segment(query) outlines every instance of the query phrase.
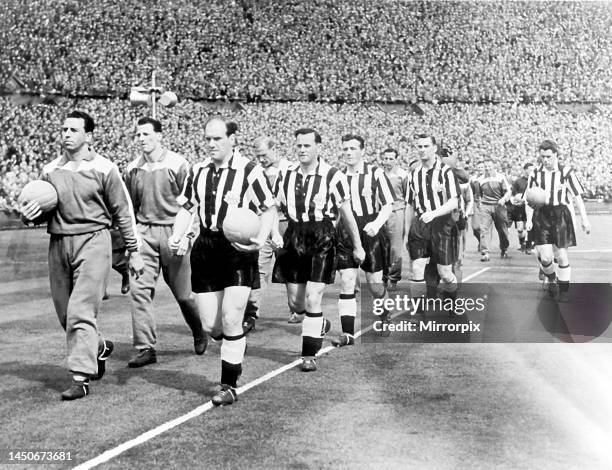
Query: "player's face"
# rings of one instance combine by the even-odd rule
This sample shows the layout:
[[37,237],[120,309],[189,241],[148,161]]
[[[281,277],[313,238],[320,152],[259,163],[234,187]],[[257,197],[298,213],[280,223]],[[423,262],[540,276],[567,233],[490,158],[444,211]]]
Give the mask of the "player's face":
[[301,134],[297,136],[295,143],[295,148],[299,162],[302,164],[307,165],[314,162],[318,156],[319,145],[315,141],[315,137],[314,132],[310,134]]
[[219,161],[223,161],[228,158],[233,153],[234,139],[233,135],[228,137],[226,133],[227,131],[226,125],[221,121],[210,121],[205,129],[205,140],[208,153],[213,160]]
[[395,153],[391,152],[386,152],[382,154],[382,162],[383,166],[386,171],[390,171],[395,167],[396,163],[396,158]]
[[528,167],[523,169],[523,176],[528,178],[533,168],[533,166],[528,166]]
[[484,172],[485,176],[491,176],[494,172],[495,170],[493,162],[489,161],[485,163],[484,164]]
[[416,142],[417,151],[422,162],[426,162],[431,161],[435,158],[436,145],[432,141],[430,138],[419,138]]
[[544,150],[540,150],[540,156],[542,160],[544,167],[545,168],[550,171],[556,167],[557,163],[557,154],[549,149]]
[[84,127],[85,123],[83,119],[79,118],[66,118],[62,126],[62,143],[65,149],[69,152],[75,152],[79,150],[90,142],[89,134],[86,133]]
[[350,140],[348,141],[342,142],[342,153],[344,160],[347,165],[352,167],[358,165],[362,161],[364,153],[364,149],[361,149],[359,141],[355,140]]
[[254,154],[257,159],[262,167],[267,168],[274,164],[276,161],[275,155],[273,151],[264,145],[257,145],[254,150]]
[[136,137],[144,153],[149,154],[158,148],[161,144],[161,134],[154,131],[152,124],[148,123],[147,124],[141,125],[137,127]]
[[476,171],[477,175],[483,175],[484,173],[484,164],[482,163],[478,163],[476,166]]

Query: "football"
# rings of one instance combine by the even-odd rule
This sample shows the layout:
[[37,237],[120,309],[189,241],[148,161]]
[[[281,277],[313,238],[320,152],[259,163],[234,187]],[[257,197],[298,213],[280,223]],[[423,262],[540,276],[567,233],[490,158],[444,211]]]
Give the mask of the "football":
[[33,201],[37,201],[39,203],[42,213],[48,213],[56,208],[58,200],[57,192],[54,186],[48,182],[41,180],[34,180],[24,186],[18,199],[20,206],[25,205]]
[[260,228],[260,219],[254,212],[246,208],[231,208],[228,212],[223,222],[223,232],[226,238],[231,242],[235,242],[243,244],[250,244],[250,239],[255,237],[258,235]]
[[526,195],[526,200],[529,205],[533,208],[537,208],[545,205],[546,201],[546,192],[542,188],[538,187],[532,187],[527,190]]

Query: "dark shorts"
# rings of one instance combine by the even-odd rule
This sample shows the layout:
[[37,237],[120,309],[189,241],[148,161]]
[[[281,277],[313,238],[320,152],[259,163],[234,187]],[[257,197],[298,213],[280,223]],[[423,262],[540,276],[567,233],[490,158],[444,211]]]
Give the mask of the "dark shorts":
[[353,246],[349,232],[345,225],[341,221],[337,227],[337,269],[361,268],[366,272],[373,273],[387,270],[390,265],[390,241],[386,227],[383,225],[377,234],[373,237],[368,236],[363,230],[365,225],[376,218],[376,216],[368,217],[356,217],[357,224],[362,245],[365,252],[365,260],[359,265],[353,256]]
[[527,220],[525,208],[525,205],[519,205],[507,204],[508,221],[510,226],[514,222],[524,222]]
[[420,220],[416,214],[409,229],[408,246],[411,259],[426,258],[430,258],[430,262],[442,265],[453,265],[457,259],[458,251],[458,232],[456,223],[451,214],[438,217],[431,222],[426,224]]
[[255,287],[259,278],[258,267],[258,252],[247,253],[236,250],[220,231],[216,232],[203,229],[194,244],[191,253],[191,270],[192,292],[197,293],[204,293],[221,291],[230,286],[242,286]]
[[329,284],[333,284],[335,275],[336,234],[333,224],[329,219],[319,222],[304,222],[298,223],[290,222],[283,237],[284,241],[283,248],[279,250],[273,271],[272,282],[279,283],[291,283],[302,284],[309,281]]
[[560,248],[566,248],[572,246],[576,246],[576,238],[571,214],[569,208],[563,204],[558,206],[545,206],[535,209],[532,219],[533,223],[533,227],[532,231],[536,245],[552,244]]

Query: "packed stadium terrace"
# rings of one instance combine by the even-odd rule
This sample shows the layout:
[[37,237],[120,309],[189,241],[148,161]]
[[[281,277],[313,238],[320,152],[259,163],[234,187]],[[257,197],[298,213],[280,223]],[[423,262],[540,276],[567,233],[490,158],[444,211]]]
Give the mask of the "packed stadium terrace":
[[[59,152],[58,127],[66,110],[77,107],[90,111],[100,126],[96,132],[96,149],[122,166],[137,154],[132,137],[134,120],[147,110],[132,110],[124,99],[131,85],[148,83],[152,69],[157,71],[159,82],[178,93],[181,103],[171,110],[160,110],[169,146],[195,161],[203,157],[202,124],[214,111],[208,103],[194,100],[247,101],[238,109],[221,109],[221,114],[239,122],[242,143],[248,153],[250,140],[263,133],[278,140],[282,155],[291,156],[292,131],[308,124],[323,133],[325,157],[336,163],[340,134],[357,131],[367,138],[369,155],[373,160],[387,145],[399,148],[406,162],[413,157],[411,142],[414,132],[430,131],[459,153],[467,166],[489,157],[495,159],[504,173],[515,176],[521,163],[534,159],[538,141],[546,137],[559,141],[562,161],[576,167],[590,197],[612,199],[612,106],[601,104],[611,102],[612,92],[612,2],[426,2],[351,0],[242,0],[238,1],[142,0],[6,0],[0,3],[0,91],[7,93],[22,89],[67,96],[101,95],[113,98],[72,100],[57,98],[54,105],[20,105],[8,97],[0,98],[0,208],[13,209],[20,187],[38,175],[42,166]],[[420,103],[424,115],[388,113],[375,103],[398,100]],[[562,109],[554,103],[598,102],[592,109]]]
[[[323,155],[329,162],[343,164],[339,160],[341,135],[350,132],[360,133],[367,141],[368,158],[373,161],[388,146],[399,148],[405,163],[416,157],[413,142],[414,133],[430,132],[458,154],[464,165],[471,166],[486,159],[493,159],[505,174],[516,177],[523,163],[536,160],[538,143],[545,138],[552,138],[559,143],[561,163],[573,165],[586,188],[588,197],[612,198],[612,106],[599,105],[590,112],[569,112],[546,105],[472,105],[466,104],[422,105],[423,115],[408,113],[390,113],[377,104],[261,103],[236,106],[229,104],[214,109],[212,104],[185,100],[172,109],[159,108],[160,118],[164,124],[164,138],[169,147],[180,152],[193,162],[206,157],[203,142],[203,124],[214,112],[239,123],[239,141],[245,153],[251,154],[250,144],[255,137],[263,134],[272,136],[278,144],[280,154],[293,159],[293,130],[303,126],[310,126],[319,130],[323,137]],[[96,150],[114,161],[121,167],[141,153],[134,143],[134,123],[147,108],[131,108],[123,99],[87,99],[78,101],[59,99],[55,105],[17,105],[9,98],[0,98],[0,154],[5,155],[0,165],[2,205],[6,209],[14,208],[17,195],[24,183],[37,176],[43,164],[56,157],[59,151],[59,130],[65,111],[75,106],[92,114],[98,125],[94,135]]]
[[472,102],[610,101],[612,97],[612,2],[506,1],[427,2],[352,0],[150,0],[5,0],[0,3],[0,85],[16,75],[30,89],[77,93],[125,94],[128,87],[148,79],[153,68],[162,71],[161,80],[181,96],[202,98],[369,101],[373,100],[464,101]]

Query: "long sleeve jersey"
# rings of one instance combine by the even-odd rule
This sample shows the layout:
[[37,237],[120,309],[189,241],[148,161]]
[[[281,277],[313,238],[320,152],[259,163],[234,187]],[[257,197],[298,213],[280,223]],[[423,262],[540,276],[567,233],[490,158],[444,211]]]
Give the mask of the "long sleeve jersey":
[[47,232],[55,235],[75,235],[93,232],[116,225],[121,233],[128,251],[136,251],[138,247],[137,231],[131,202],[116,165],[93,151],[90,151],[89,155],[81,161],[76,162],[68,160],[65,156],[61,156],[43,167],[42,178],[54,186],[58,194],[58,205],[48,223]]
[[161,225],[172,225],[180,207],[177,202],[177,197],[181,194],[189,169],[188,163],[183,156],[171,151],[165,150],[159,162],[148,162],[144,157],[140,157],[131,162],[127,167],[124,178],[129,193],[131,197],[137,221],[144,224]]

